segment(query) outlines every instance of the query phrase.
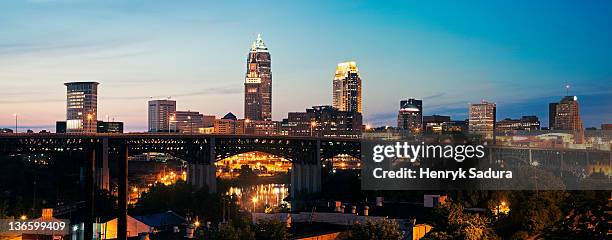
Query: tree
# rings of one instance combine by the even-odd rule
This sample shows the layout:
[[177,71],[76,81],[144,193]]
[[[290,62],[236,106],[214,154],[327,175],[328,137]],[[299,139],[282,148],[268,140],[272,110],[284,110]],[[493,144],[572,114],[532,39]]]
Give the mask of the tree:
[[434,239],[438,240],[445,239],[466,239],[470,240],[485,239],[498,239],[497,235],[491,227],[489,218],[479,214],[472,214],[464,213],[464,208],[461,204],[448,201],[447,203],[437,206],[431,215],[432,216],[428,221],[433,227],[432,231],[427,234],[424,239]]
[[251,230],[250,226],[243,228],[238,228],[228,223],[220,224],[219,228],[215,231],[211,232],[210,237],[204,235],[201,239],[224,240],[255,240],[255,235]]
[[389,220],[385,220],[383,221],[367,221],[363,223],[359,223],[354,225],[348,233],[344,237],[344,239],[357,240],[398,240],[403,238],[403,234],[398,225],[395,221]]
[[539,234],[545,229],[552,226],[556,222],[561,219],[562,213],[561,204],[566,199],[567,193],[563,191],[548,191],[532,192],[524,191],[513,193],[510,205],[515,206],[504,219],[500,220],[500,231],[506,235],[512,235],[517,232],[524,231],[530,234],[530,236],[535,236]]
[[256,224],[254,228],[255,232],[255,238],[259,240],[285,240],[290,238],[290,235],[287,230],[286,224],[278,220],[274,219],[272,220],[261,220]]

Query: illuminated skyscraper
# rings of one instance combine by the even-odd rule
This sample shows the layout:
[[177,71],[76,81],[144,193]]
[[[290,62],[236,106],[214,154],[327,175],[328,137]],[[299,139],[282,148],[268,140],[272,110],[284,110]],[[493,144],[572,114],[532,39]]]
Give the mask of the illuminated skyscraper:
[[340,111],[355,112],[362,113],[362,86],[356,62],[352,61],[338,64],[335,73],[333,81],[333,99],[332,106],[336,108]]
[[402,100],[400,102],[400,109],[398,114],[397,127],[400,129],[404,129],[409,131],[412,133],[420,133],[422,130],[423,121],[422,108],[422,100],[419,100],[411,98],[410,99]]
[[271,61],[271,56],[260,35],[258,35],[256,40],[252,45],[251,49],[247,58],[247,70],[245,80],[245,102],[244,104],[245,118],[252,120],[261,120],[270,121],[272,118],[272,84]]
[[[171,121],[177,121],[170,118],[174,117],[171,114],[176,111],[176,101],[172,100],[152,100],[148,102],[148,122],[149,132],[169,132],[171,129]],[[174,128],[171,130],[176,131],[176,129]]]
[[484,101],[480,102],[482,103],[470,104],[469,117],[469,133],[475,135],[481,136],[488,140],[494,140],[495,135],[496,111],[496,104]]
[[67,109],[66,128],[66,132],[76,132],[97,133],[97,90],[98,82],[70,82],[64,84],[67,88]]
[[584,129],[579,112],[579,108],[578,99],[576,96],[565,96],[556,106],[554,120],[554,130],[569,130],[573,131],[574,137],[574,141],[579,144],[584,142]]

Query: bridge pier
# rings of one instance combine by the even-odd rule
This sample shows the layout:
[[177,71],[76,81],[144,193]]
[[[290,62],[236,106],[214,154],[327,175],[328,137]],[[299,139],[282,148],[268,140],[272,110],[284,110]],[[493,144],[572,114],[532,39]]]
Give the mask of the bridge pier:
[[127,144],[124,144],[119,147],[119,154],[117,166],[118,172],[118,204],[117,219],[118,217],[117,226],[117,240],[127,240],[127,214],[128,182],[128,148]]
[[83,220],[84,225],[83,234],[86,236],[93,237],[93,225],[95,217],[95,182],[94,177],[96,174],[96,152],[95,148],[93,148],[85,153],[85,159],[86,163],[85,170],[85,197],[86,207],[87,205],[84,221]]
[[208,188],[208,193],[216,193],[217,182],[216,181],[216,167],[214,164],[216,158],[215,145],[215,138],[210,138],[210,139],[208,152],[200,152],[197,156],[195,163],[190,163],[188,166],[187,182],[193,186],[197,189],[200,189],[207,185]]
[[216,193],[216,166],[213,164],[193,163],[195,164],[189,164],[188,169],[189,167],[187,182],[193,186],[197,189],[200,189],[206,186],[208,189],[209,193]]
[[320,141],[317,141],[316,147],[310,159],[294,159],[292,163],[291,176],[291,182],[290,195],[294,198],[301,194],[319,193],[321,190],[321,174],[322,170],[321,161],[321,152]]
[[97,184],[99,189],[109,191],[110,189],[110,177],[108,161],[109,161],[109,139],[107,138],[103,138],[102,141],[102,148],[100,149],[100,153],[98,153],[99,158],[99,162],[100,168],[96,169],[98,170],[97,179],[98,179]]
[[294,163],[291,170],[291,185],[290,194],[294,197],[297,195],[304,193],[308,194],[311,193],[317,193],[321,191],[321,168],[320,164]]

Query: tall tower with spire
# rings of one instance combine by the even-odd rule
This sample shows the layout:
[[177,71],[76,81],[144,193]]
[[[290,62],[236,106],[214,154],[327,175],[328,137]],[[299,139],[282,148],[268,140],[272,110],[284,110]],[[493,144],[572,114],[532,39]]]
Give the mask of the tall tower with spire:
[[272,121],[272,84],[271,61],[271,56],[261,37],[261,34],[258,34],[257,38],[252,45],[247,58],[247,68],[244,85],[245,87],[245,94],[244,111],[246,119]]

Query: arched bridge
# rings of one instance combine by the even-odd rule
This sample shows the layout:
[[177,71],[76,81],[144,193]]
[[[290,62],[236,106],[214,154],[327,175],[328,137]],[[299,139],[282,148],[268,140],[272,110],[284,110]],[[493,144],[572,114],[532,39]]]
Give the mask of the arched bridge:
[[[0,154],[30,153],[84,153],[92,161],[93,171],[102,171],[97,175],[108,176],[108,158],[122,160],[129,154],[133,155],[149,152],[160,152],[167,153],[185,160],[190,163],[189,182],[198,187],[208,186],[209,190],[214,192],[216,187],[214,162],[242,153],[257,151],[268,153],[287,159],[292,162],[292,193],[301,192],[317,192],[321,190],[320,181],[321,161],[340,154],[346,154],[360,158],[360,139],[277,136],[195,134],[187,134],[139,133],[137,134],[6,134],[0,135]],[[104,186],[108,184],[108,179],[103,177],[97,180],[97,184]],[[120,174],[123,169],[118,169]]]

